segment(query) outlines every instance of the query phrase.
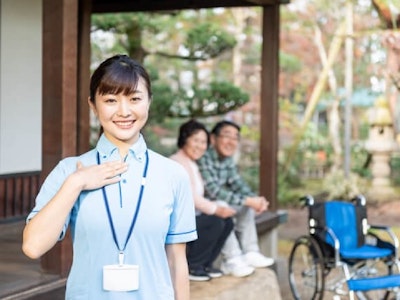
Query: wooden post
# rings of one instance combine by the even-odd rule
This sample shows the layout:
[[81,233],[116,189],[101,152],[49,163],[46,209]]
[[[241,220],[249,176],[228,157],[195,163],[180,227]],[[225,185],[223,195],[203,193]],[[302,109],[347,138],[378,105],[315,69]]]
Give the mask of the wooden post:
[[263,6],[263,36],[261,81],[262,85],[261,89],[260,122],[260,131],[261,135],[260,142],[260,194],[266,197],[270,203],[270,210],[276,210],[278,205],[277,200],[277,185],[278,171],[277,167],[278,139],[278,121],[279,113],[278,92],[279,60],[279,43],[280,25],[279,4]]
[[[76,154],[77,150],[77,79],[78,69],[77,64],[78,0],[43,0],[43,113],[43,149],[41,182],[62,158]],[[70,239],[68,235],[65,240],[57,245],[42,257],[41,264],[45,272],[55,273],[64,276],[69,272],[72,254]]]
[[91,49],[90,34],[92,6],[92,0],[79,0],[79,15],[78,46],[78,88],[77,86],[78,94],[78,141],[77,150],[79,154],[88,151],[90,148],[90,119],[89,106],[87,102],[89,94],[90,77]]

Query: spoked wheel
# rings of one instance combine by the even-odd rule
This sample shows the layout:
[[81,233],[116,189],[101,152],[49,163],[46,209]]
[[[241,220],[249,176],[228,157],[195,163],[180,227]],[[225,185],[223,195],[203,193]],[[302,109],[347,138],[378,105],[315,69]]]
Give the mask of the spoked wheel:
[[296,240],[291,251],[289,259],[289,282],[293,295],[296,300],[320,300],[323,298],[324,286],[324,260],[319,244],[310,236],[302,236]]

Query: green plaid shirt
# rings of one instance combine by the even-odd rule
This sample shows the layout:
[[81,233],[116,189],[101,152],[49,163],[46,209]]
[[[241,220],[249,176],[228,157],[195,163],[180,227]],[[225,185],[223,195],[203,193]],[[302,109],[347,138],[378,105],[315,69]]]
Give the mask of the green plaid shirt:
[[232,157],[228,157],[221,160],[213,147],[210,147],[202,157],[197,162],[204,181],[205,197],[211,200],[222,200],[232,205],[242,205],[246,197],[251,196],[255,196],[255,194],[239,174],[235,163]]

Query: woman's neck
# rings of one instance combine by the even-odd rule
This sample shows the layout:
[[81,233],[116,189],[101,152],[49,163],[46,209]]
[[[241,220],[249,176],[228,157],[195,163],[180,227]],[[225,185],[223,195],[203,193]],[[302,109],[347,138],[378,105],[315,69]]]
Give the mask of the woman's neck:
[[129,150],[129,148],[127,149],[119,147],[118,150],[119,148],[119,153],[122,160],[124,160],[128,154]]

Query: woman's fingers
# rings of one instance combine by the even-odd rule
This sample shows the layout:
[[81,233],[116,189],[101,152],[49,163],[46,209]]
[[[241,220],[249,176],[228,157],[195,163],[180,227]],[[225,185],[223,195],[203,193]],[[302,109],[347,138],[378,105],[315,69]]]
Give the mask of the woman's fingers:
[[116,177],[120,175],[125,172],[126,172],[127,168],[127,163],[118,161],[114,161],[116,162],[108,162],[101,165],[99,165],[100,170],[98,171],[101,172],[100,176],[103,176],[103,179],[111,179]]
[[112,162],[107,162],[99,165],[95,165],[84,167],[79,161],[77,164],[77,172],[81,174],[81,177],[84,182],[84,189],[88,190],[93,189],[99,188],[106,185],[115,183],[120,181],[120,175],[126,171],[128,167],[127,163],[120,161],[114,161]]

